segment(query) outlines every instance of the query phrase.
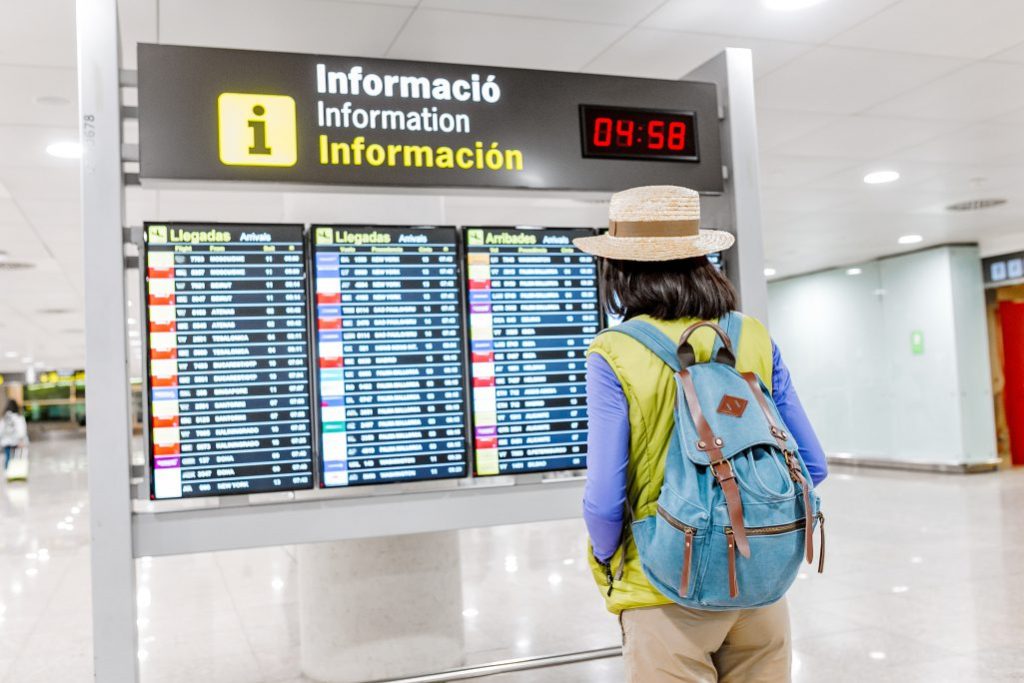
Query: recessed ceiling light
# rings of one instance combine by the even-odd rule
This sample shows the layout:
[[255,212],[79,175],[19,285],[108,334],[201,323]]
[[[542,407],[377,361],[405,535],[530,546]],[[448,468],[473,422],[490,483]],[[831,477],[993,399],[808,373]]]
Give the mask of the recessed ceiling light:
[[3,355],[8,358],[13,358],[17,357],[18,353],[15,351],[8,351]]
[[77,159],[81,158],[82,150],[80,143],[76,142],[65,141],[49,144],[46,149],[47,153],[55,157],[65,159]]
[[900,236],[897,242],[901,245],[910,245],[919,243],[923,241],[923,236],[915,234]]
[[35,98],[35,102],[38,104],[48,106],[62,106],[70,104],[71,100],[63,96],[51,95],[43,95]]
[[857,267],[853,267],[846,270],[846,275],[854,276],[862,274],[862,269]]
[[867,173],[863,179],[864,183],[869,184],[881,184],[893,182],[900,178],[899,172],[892,170],[881,170]]
[[763,0],[765,6],[769,9],[779,11],[793,11],[808,8],[821,3],[825,0]]
[[777,273],[776,269],[768,267],[766,267],[763,272],[765,277],[772,277],[776,275]]

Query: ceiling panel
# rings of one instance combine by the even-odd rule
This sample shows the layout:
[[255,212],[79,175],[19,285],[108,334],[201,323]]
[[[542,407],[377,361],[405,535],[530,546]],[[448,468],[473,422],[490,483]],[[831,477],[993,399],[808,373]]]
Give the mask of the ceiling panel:
[[1004,51],[992,55],[989,59],[993,61],[1003,61],[1017,63],[1024,63],[1024,42],[1020,42],[1020,43]]
[[2,7],[3,15],[0,21],[0,64],[42,66],[75,67],[76,60],[75,0],[29,0],[5,2]]
[[388,55],[395,58],[557,70],[578,71],[624,33],[624,29],[616,26],[453,12],[421,9],[416,12],[402,31]]
[[997,231],[993,234],[984,236],[979,242],[982,257],[1024,251],[1024,232],[1020,228],[1020,223],[1016,221],[1005,226],[1003,230]]
[[[872,191],[900,188],[932,177],[938,172],[934,164],[904,160],[898,161],[891,159],[873,159],[869,160],[859,160],[855,163],[826,176],[812,181],[809,186],[820,189],[846,189],[860,193],[869,193],[863,196],[869,204]],[[900,179],[894,183],[869,185],[862,180],[866,174],[882,170],[894,170],[900,173]]]
[[[3,105],[0,109],[0,124],[16,124],[50,126],[76,126],[77,112],[77,95],[76,70],[72,68],[35,67],[0,64],[0,90],[3,94]],[[37,101],[38,97],[60,97],[65,101],[60,104],[44,104]]]
[[14,125],[1,125],[0,130],[0,167],[18,167],[23,166],[60,169],[77,168],[78,161],[51,157],[46,152],[47,146],[54,142],[78,140],[77,130],[73,127],[57,127]]
[[982,58],[1020,43],[1022,36],[1021,27],[1024,23],[1024,3],[1015,0],[902,0],[837,37],[831,43],[839,45],[976,59]]
[[959,121],[983,121],[1024,107],[1024,64],[977,62],[916,88],[910,87],[907,92],[873,108],[869,113],[882,115],[903,116],[913,118]]
[[[60,200],[50,199],[24,199],[19,201],[21,209],[40,235],[45,239],[48,233],[52,233],[54,226],[76,225],[80,221],[81,215],[80,202],[76,199],[64,199]],[[65,238],[65,233],[61,230],[61,239]]]
[[919,145],[901,151],[897,156],[902,159],[952,164],[961,163],[966,165],[979,164],[1006,158],[1010,164],[1017,164],[1024,155],[1024,131],[1021,127],[999,124],[977,124],[964,126],[956,124],[955,135],[944,135]]
[[411,12],[410,8],[381,4],[364,4],[311,0],[290,0],[286,3],[275,0],[177,0],[159,3],[159,41],[165,43],[266,50],[381,57]]
[[768,73],[811,49],[810,45],[794,43],[651,29],[635,29],[589,63],[585,70],[589,72],[632,76],[677,79],[710,59],[727,47],[740,47],[752,49],[755,75]]
[[768,9],[760,0],[711,1],[707,0],[670,0],[643,23],[644,27],[666,28],[683,31],[743,36],[768,39],[815,43],[822,43],[893,4],[896,0],[832,0],[795,12],[781,12]]
[[844,119],[840,115],[808,113],[796,110],[775,109],[759,106],[757,110],[758,139],[760,151],[773,151],[796,139]]
[[137,55],[136,48],[138,43],[150,43],[157,42],[158,13],[156,0],[117,0],[119,27],[121,42],[121,52],[122,68],[127,69],[137,69]]
[[948,193],[952,199],[962,195],[984,196],[995,193],[1000,194],[1007,190],[1012,190],[1015,194],[1024,192],[1024,163],[1013,166],[977,165],[958,163],[942,165],[932,164],[933,174],[928,178],[919,182],[907,182],[913,186],[931,190],[939,190]]
[[799,214],[816,213],[846,205],[856,200],[856,191],[848,189],[830,190],[814,189],[806,187],[798,187],[789,189],[775,188],[765,194],[762,198],[762,212],[766,215],[776,213]]
[[761,158],[760,171],[761,183],[767,188],[787,188],[800,187],[833,174],[846,168],[856,165],[859,161],[850,159],[840,159],[793,157],[776,154],[764,154]]
[[[80,179],[78,165],[74,163],[65,163],[48,168],[24,166],[20,167],[9,167],[0,165],[0,186],[6,186],[11,193],[22,199],[69,199],[78,200],[80,193]],[[0,190],[1,198],[4,190]]]
[[578,22],[589,22],[622,25],[632,25],[642,20],[661,4],[664,0],[630,0],[626,2],[619,0],[421,0],[418,5],[423,8],[462,11],[535,18],[555,19]]
[[786,154],[798,156],[825,156],[867,159],[882,158],[896,151],[938,138],[937,143],[949,146],[949,138],[943,134],[955,131],[959,124],[944,122],[934,122],[878,117],[850,116],[785,144]]
[[[853,114],[890,99],[961,67],[966,62],[954,59],[825,46],[814,49],[758,81],[757,86],[758,101],[763,106],[785,109],[798,109],[814,112]],[[914,117],[906,112],[897,115]]]
[[0,226],[23,226],[27,223],[25,216],[21,211],[16,202],[10,198],[0,198]]

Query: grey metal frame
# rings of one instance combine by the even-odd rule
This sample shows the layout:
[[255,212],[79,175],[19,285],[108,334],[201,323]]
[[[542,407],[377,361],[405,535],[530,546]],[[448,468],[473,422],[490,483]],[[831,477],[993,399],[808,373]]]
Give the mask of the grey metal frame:
[[[77,0],[78,68],[82,142],[82,206],[85,270],[86,350],[89,484],[92,540],[92,590],[95,681],[125,683],[138,680],[135,557],[339,540],[579,517],[582,476],[503,478],[448,489],[373,491],[361,496],[281,496],[213,500],[167,511],[146,502],[133,511],[125,262],[123,238],[124,190],[118,31],[116,0]],[[729,263],[749,313],[764,317],[766,292],[763,278],[751,59],[749,51],[730,49],[693,73],[690,77],[718,83],[723,104],[723,153],[729,173],[724,196],[706,198],[710,214],[743,237]],[[601,650],[495,663],[475,669],[488,673],[546,666],[617,654],[615,647]],[[427,674],[412,681],[442,680],[441,674]],[[468,679],[469,672],[447,672]]]
[[685,76],[686,80],[702,80],[716,83],[719,90],[719,101],[722,108],[721,139],[725,178],[725,191],[721,196],[702,198],[702,218],[706,225],[721,227],[734,233],[738,237],[736,247],[724,253],[727,272],[739,291],[743,312],[767,323],[767,284],[764,274],[764,255],[760,201],[759,162],[752,54],[749,49],[729,48]]
[[123,238],[124,196],[122,181],[120,92],[118,79],[119,45],[116,0],[77,0],[78,91],[82,145],[81,180],[85,297],[86,374],[93,379],[87,397],[87,453],[89,474],[94,661],[96,681],[125,682],[138,680],[136,582],[132,536],[130,418],[126,293]]

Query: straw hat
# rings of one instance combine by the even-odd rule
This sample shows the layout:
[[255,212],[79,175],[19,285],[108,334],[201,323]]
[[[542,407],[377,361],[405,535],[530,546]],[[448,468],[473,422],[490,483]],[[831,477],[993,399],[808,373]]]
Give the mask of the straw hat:
[[614,194],[611,199],[609,210],[609,231],[605,234],[574,239],[574,244],[586,253],[609,259],[639,261],[661,261],[683,259],[724,251],[733,245],[735,237],[726,231],[699,229],[700,215],[699,193],[687,188],[667,185],[637,187]]

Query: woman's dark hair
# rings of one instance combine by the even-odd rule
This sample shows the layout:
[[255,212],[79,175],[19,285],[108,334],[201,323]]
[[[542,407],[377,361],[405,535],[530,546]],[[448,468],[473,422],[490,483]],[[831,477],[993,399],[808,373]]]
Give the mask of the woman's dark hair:
[[21,409],[19,404],[14,399],[9,399],[6,406],[5,412],[12,412],[18,414],[20,414]]
[[645,262],[602,259],[601,265],[600,288],[608,313],[627,319],[643,314],[665,320],[688,318],[715,320],[738,307],[738,296],[731,282],[704,256],[680,260]]

